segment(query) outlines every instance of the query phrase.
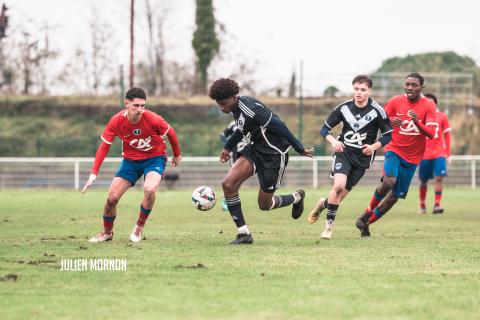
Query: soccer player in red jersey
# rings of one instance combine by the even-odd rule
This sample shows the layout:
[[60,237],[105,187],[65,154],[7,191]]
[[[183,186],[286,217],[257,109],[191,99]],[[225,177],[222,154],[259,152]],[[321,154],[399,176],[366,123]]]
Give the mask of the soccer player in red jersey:
[[361,232],[361,237],[370,236],[369,225],[378,220],[392,208],[399,198],[405,198],[417,166],[423,158],[426,144],[426,138],[433,138],[437,127],[436,116],[436,108],[433,101],[423,96],[421,92],[424,87],[424,79],[419,73],[411,73],[406,78],[404,86],[406,95],[399,95],[390,99],[385,106],[385,110],[394,128],[391,142],[385,146],[385,157],[383,171],[382,183],[377,187],[369,205],[362,216],[357,219],[356,226]]
[[108,193],[108,197],[104,207],[103,218],[104,230],[93,237],[88,241],[94,243],[112,240],[113,236],[113,226],[117,213],[116,206],[127,189],[135,185],[136,181],[143,175],[144,179],[144,197],[141,203],[139,215],[137,222],[130,237],[130,241],[138,243],[141,239],[145,223],[154,205],[156,192],[161,182],[167,160],[165,136],[168,138],[173,151],[172,166],[180,165],[181,159],[180,148],[175,131],[160,115],[145,109],[146,94],[143,89],[135,87],[126,91],[125,109],[112,117],[108,123],[101,137],[102,141],[96,153],[95,160],[91,170],[91,174],[82,191],[83,194],[93,183],[115,137],[122,139],[122,162],[112,181]]
[[[426,213],[426,207],[425,202],[427,191],[428,179],[434,179],[435,201],[433,211],[434,214],[441,214],[444,210],[441,206],[441,202],[443,186],[442,185],[443,177],[447,175],[447,161],[450,156],[450,134],[451,128],[446,114],[437,109],[437,120],[438,126],[433,139],[427,139],[425,152],[422,160],[419,166],[419,173],[420,185],[419,189],[420,207],[419,213],[424,214]],[[435,105],[437,105],[437,98],[432,94],[425,94],[426,97],[434,101]]]

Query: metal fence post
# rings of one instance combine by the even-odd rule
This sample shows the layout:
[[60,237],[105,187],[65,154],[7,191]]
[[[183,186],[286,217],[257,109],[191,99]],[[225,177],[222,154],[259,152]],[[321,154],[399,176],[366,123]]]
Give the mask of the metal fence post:
[[313,169],[313,188],[317,189],[318,187],[318,161],[315,156],[313,159],[312,171]]

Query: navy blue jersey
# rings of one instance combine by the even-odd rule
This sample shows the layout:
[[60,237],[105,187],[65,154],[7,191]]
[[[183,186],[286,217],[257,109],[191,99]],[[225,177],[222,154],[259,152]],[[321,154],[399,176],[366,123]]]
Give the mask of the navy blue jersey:
[[238,129],[240,130],[248,143],[250,143],[255,150],[261,153],[269,154],[287,153],[290,145],[289,142],[275,131],[273,125],[271,124],[272,118],[279,118],[272,111],[257,100],[251,97],[245,96],[240,96],[237,107],[235,107],[232,111],[233,116]]
[[346,148],[344,152],[351,161],[358,166],[368,168],[373,160],[374,155],[368,156],[362,153],[362,146],[366,144],[371,144],[375,143],[379,135],[383,135],[392,132],[393,130],[387,115],[382,106],[372,99],[369,98],[368,104],[363,109],[356,106],[354,100],[349,100],[342,103],[336,107],[334,109],[325,122],[325,124],[330,130],[340,123],[343,123],[342,131],[338,140],[343,142]]

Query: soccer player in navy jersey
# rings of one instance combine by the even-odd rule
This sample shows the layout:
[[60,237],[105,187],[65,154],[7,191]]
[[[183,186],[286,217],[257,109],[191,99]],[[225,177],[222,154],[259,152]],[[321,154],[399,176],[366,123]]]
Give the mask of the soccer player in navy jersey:
[[[331,239],[336,213],[341,202],[360,180],[373,161],[377,150],[386,145],[391,139],[392,127],[385,111],[377,102],[370,98],[373,81],[366,75],[358,75],[352,80],[353,98],[338,105],[327,118],[321,130],[321,135],[332,147],[335,152],[332,167],[334,179],[334,184],[327,198],[321,198],[308,217],[308,223],[315,223],[323,210],[327,209],[325,229],[321,235],[321,239]],[[339,138],[335,138],[331,133],[332,129],[340,123],[343,125],[342,132]],[[380,138],[376,138],[380,131]]]
[[138,220],[130,236],[130,242],[139,242],[142,238],[145,223],[154,205],[156,192],[163,177],[167,159],[165,137],[168,138],[173,151],[172,166],[180,165],[181,159],[180,147],[175,131],[160,115],[145,109],[146,94],[143,89],[135,87],[126,91],[125,110],[119,112],[110,119],[101,137],[102,141],[96,153],[95,160],[91,170],[91,174],[82,191],[83,194],[93,183],[115,137],[122,139],[122,162],[111,183],[108,193],[108,197],[104,206],[103,217],[104,230],[91,238],[89,242],[95,243],[113,240],[113,226],[117,213],[117,204],[127,189],[135,185],[136,181],[142,176],[144,177],[144,197],[141,203]]
[[239,157],[222,181],[222,186],[227,203],[228,209],[237,228],[237,236],[230,244],[251,244],[254,240],[246,224],[242,209],[239,194],[240,185],[252,175],[257,173],[260,185],[258,200],[259,209],[266,211],[292,205],[292,218],[297,219],[303,214],[305,191],[301,188],[288,195],[273,195],[280,185],[288,160],[288,151],[292,146],[298,154],[312,158],[314,154],[313,148],[307,149],[292,134],[283,121],[261,102],[251,97],[239,95],[239,86],[233,79],[222,78],[215,81],[210,87],[209,95],[219,106],[223,113],[232,113],[237,129],[225,144],[220,156],[220,161],[223,163],[229,160],[231,151],[242,139],[246,139],[247,145],[238,153]]

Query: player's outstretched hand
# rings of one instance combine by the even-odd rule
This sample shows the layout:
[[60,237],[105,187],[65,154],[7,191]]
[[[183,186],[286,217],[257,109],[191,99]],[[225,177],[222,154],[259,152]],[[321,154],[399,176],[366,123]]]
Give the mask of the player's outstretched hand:
[[228,150],[224,149],[223,149],[220,155],[220,162],[223,163],[227,162],[230,158],[230,152]]
[[315,152],[314,148],[304,148],[302,155],[307,157],[312,158],[314,157],[314,150]]
[[82,192],[83,195],[89,187],[95,182],[97,176],[94,174],[90,174],[88,181],[86,182],[81,192]]
[[171,162],[173,167],[175,167],[179,165],[180,165],[182,158],[181,160],[181,155],[175,157],[173,157]]
[[401,118],[397,117],[393,117],[389,120],[391,120],[392,126],[396,127],[400,127],[403,123],[403,120]]
[[407,113],[408,116],[411,117],[414,122],[416,121],[418,117],[414,110],[413,109],[409,109]]

